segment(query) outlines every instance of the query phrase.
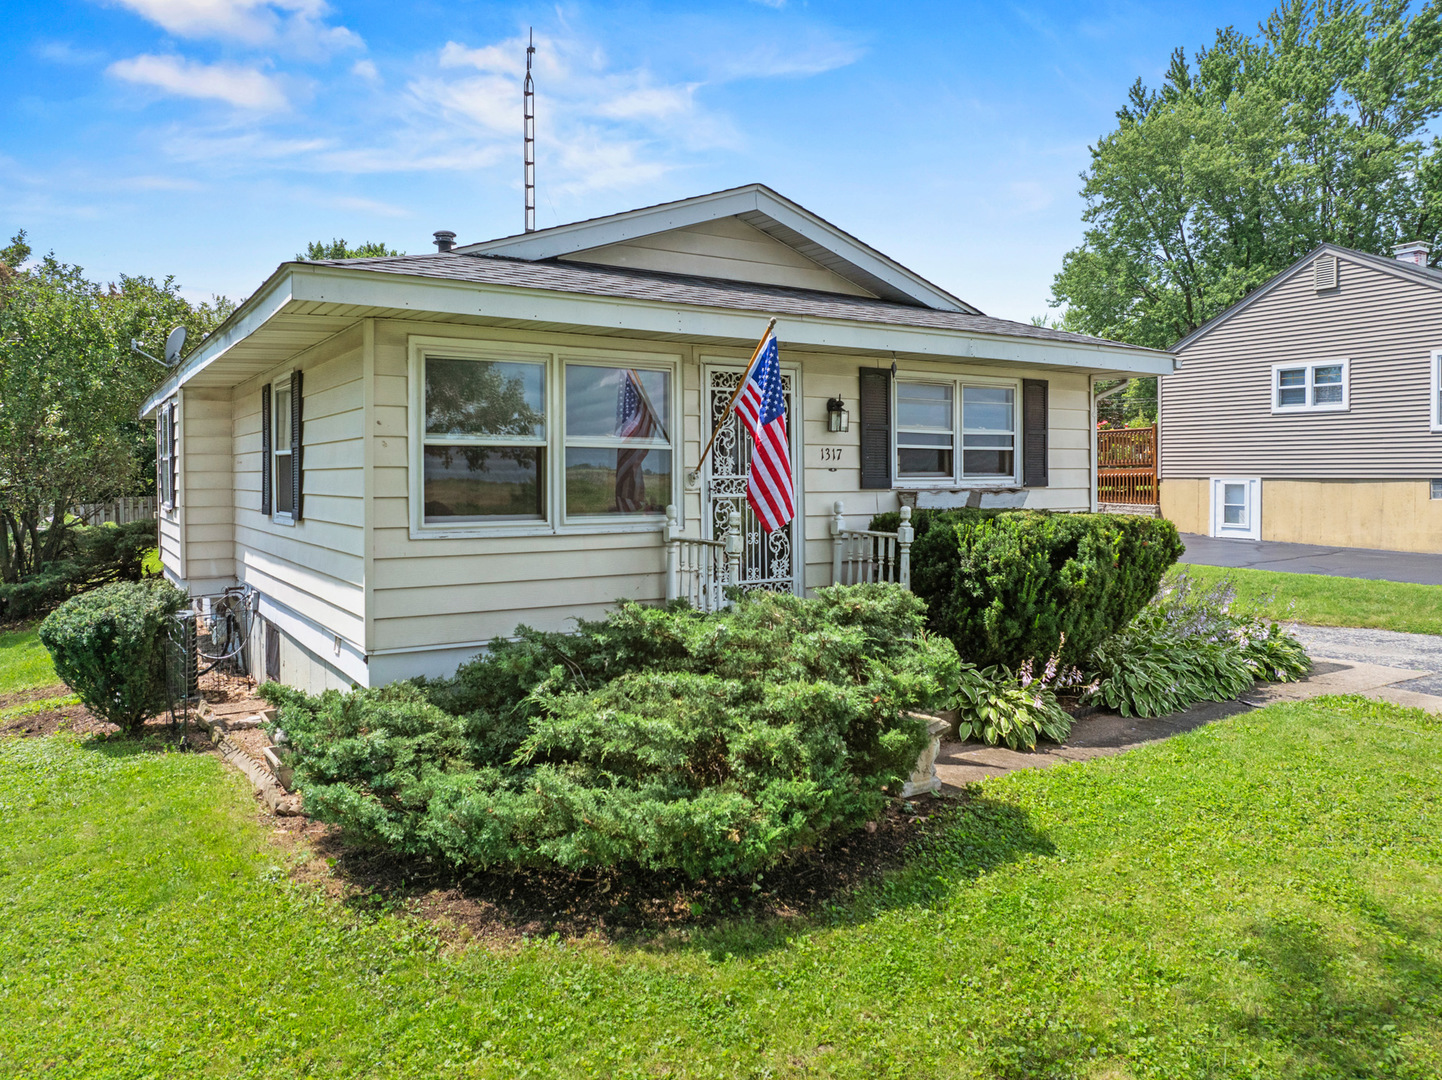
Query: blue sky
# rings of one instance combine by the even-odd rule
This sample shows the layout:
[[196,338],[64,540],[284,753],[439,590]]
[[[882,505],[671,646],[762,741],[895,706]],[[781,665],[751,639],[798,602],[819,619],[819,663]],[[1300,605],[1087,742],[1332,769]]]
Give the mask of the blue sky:
[[525,29],[534,25],[538,48],[538,224],[542,227],[754,181],[764,182],[992,314],[1021,319],[1042,313],[1062,255],[1082,238],[1078,174],[1135,77],[1156,84],[1176,44],[1195,50],[1225,24],[1252,31],[1272,4],[834,4],[748,0],[691,4],[536,4],[322,0],[8,0],[0,52],[9,75],[0,108],[0,230],[26,229],[33,243],[107,281],[120,272],[176,276],[189,296],[247,296],[281,262],[315,239],[381,240],[408,253],[429,250],[432,231],[449,227],[464,243],[517,232],[522,225],[520,91]]

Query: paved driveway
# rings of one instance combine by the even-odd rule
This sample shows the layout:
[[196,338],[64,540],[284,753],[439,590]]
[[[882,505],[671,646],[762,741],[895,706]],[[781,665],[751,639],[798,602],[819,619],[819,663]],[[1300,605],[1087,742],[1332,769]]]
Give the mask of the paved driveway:
[[1299,639],[1311,656],[1378,665],[1391,668],[1420,670],[1428,674],[1392,685],[1397,689],[1442,696],[1442,636],[1369,629],[1289,625],[1288,629]]
[[1193,534],[1181,534],[1186,548],[1182,562],[1233,568],[1246,568],[1426,584],[1442,584],[1442,555],[1333,547],[1278,542],[1215,538]]

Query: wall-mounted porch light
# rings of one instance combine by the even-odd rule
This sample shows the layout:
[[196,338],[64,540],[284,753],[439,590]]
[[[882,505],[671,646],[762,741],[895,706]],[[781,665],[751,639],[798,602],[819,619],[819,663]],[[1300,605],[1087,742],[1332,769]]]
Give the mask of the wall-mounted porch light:
[[840,396],[827,400],[828,426],[828,432],[847,432],[849,428],[849,415]]

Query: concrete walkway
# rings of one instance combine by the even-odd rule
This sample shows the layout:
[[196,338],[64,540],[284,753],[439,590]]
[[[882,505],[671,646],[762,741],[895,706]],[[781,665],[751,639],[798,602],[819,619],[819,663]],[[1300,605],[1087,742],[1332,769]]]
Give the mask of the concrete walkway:
[[[936,767],[944,795],[976,780],[1029,768],[1036,768],[1118,754],[1263,705],[1281,701],[1303,700],[1330,694],[1359,694],[1442,714],[1442,638],[1368,630],[1350,631],[1301,626],[1292,628],[1314,656],[1314,668],[1308,678],[1292,683],[1260,683],[1239,701],[1200,703],[1179,713],[1153,719],[1125,718],[1104,712],[1077,720],[1066,745],[1043,744],[1034,752],[1018,752],[974,742],[947,741],[942,744]],[[1396,666],[1368,661],[1367,656],[1408,662],[1411,666]],[[1421,640],[1369,642],[1361,638],[1382,636]],[[1417,690],[1418,686],[1434,686],[1435,694]],[[1355,658],[1330,657],[1334,650]],[[1342,635],[1361,635],[1350,642]],[[1325,647],[1330,658],[1318,656]]]
[[1187,547],[1182,562],[1222,567],[1243,568],[1427,584],[1442,584],[1442,555],[1322,546],[1279,542],[1215,538],[1193,534],[1182,534],[1181,539]]

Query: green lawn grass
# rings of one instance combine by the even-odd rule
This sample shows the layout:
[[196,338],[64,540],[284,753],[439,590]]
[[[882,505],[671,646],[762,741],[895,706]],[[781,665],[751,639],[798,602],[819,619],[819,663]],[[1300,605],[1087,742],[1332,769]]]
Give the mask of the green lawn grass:
[[1247,569],[1230,569],[1194,564],[1181,564],[1173,573],[1184,570],[1200,584],[1210,584],[1226,578],[1233,583],[1241,600],[1256,605],[1261,612],[1273,618],[1315,625],[1376,628],[1418,633],[1442,634],[1442,585],[1427,585]]
[[0,695],[14,694],[59,684],[49,653],[39,641],[33,628],[0,633]]
[[1119,757],[995,779],[910,865],[809,925],[733,925],[649,944],[536,940],[505,948],[439,946],[428,928],[400,912],[353,911],[288,878],[284,857],[257,821],[249,788],[214,757],[64,736],[0,742],[0,1075],[62,1077],[787,1077],[1392,1078],[1433,1080],[1442,1069],[1442,719],[1357,698],[1261,709]]

